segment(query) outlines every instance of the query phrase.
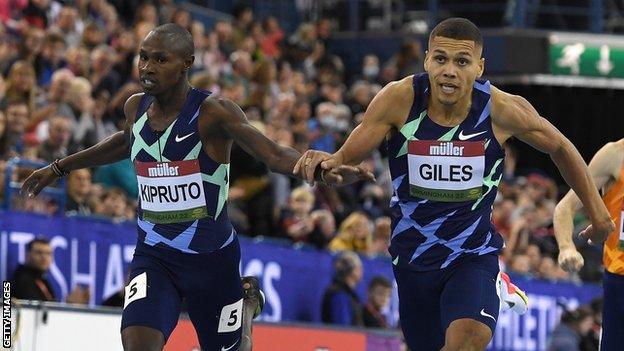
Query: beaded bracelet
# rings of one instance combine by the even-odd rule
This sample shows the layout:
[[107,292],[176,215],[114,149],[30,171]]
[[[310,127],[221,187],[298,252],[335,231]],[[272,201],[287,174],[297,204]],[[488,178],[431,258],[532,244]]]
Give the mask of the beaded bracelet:
[[68,171],[62,169],[59,164],[59,159],[56,159],[50,166],[55,175],[60,178],[61,177],[67,176],[69,173]]

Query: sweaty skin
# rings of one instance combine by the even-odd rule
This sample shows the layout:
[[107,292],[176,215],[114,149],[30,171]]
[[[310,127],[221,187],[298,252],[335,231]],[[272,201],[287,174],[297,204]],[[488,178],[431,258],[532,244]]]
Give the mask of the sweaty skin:
[[[603,242],[614,227],[607,210],[599,195],[583,160],[573,144],[545,119],[522,97],[506,93],[491,86],[491,118],[494,134],[501,146],[510,138],[514,137],[549,155],[566,181],[579,196],[591,219],[593,225],[586,229],[586,236],[596,242]],[[424,67],[429,76],[430,90],[427,114],[432,121],[443,126],[452,127],[459,125],[466,117],[471,106],[473,85],[476,79],[482,75],[484,68],[484,60],[481,56],[482,48],[471,40],[459,40],[436,36],[429,43],[429,49],[426,53]],[[405,123],[412,105],[414,93],[411,75],[401,80],[389,83],[375,97],[367,108],[362,123],[355,128],[341,148],[334,155],[310,150],[306,151],[293,169],[309,182],[313,181],[316,167],[320,164],[322,169],[327,170],[346,164],[358,164],[368,156],[386,137],[398,132]],[[484,324],[475,320],[464,318],[453,321],[446,331],[444,350],[453,350],[468,346],[484,350],[492,336],[491,330]],[[306,161],[309,167],[304,167]]]

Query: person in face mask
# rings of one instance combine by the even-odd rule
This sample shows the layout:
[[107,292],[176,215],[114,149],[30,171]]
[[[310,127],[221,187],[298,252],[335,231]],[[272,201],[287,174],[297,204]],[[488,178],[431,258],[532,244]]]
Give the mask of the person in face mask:
[[364,57],[362,67],[362,79],[372,83],[374,82],[378,82],[378,77],[380,69],[379,66],[379,59],[376,55],[370,54]]
[[321,102],[316,109],[315,118],[309,120],[308,125],[308,138],[310,141],[310,148],[327,152],[331,152],[335,151],[336,139],[333,132],[336,128],[338,124],[336,113],[336,105],[331,102]]

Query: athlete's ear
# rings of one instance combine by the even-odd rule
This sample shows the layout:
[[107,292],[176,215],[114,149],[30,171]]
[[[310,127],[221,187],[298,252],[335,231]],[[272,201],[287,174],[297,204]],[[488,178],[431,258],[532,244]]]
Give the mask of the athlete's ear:
[[428,71],[428,66],[429,52],[427,49],[425,52],[425,57],[423,62],[425,71],[429,72]]
[[184,71],[189,71],[193,65],[195,57],[193,56],[195,55],[190,55],[185,61],[184,67]]
[[484,71],[484,66],[485,60],[483,57],[479,59],[478,65],[478,69],[477,78],[480,78],[482,75]]

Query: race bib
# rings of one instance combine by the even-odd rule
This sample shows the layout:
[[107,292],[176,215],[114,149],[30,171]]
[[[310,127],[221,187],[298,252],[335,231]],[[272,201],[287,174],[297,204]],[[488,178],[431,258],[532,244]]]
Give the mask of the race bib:
[[139,190],[140,205],[143,215],[142,219],[154,223],[172,223],[197,220],[208,216],[201,174],[198,160],[188,160],[186,161],[154,162],[143,162],[135,161],[135,165]]
[[460,202],[478,199],[482,194],[483,177],[485,165],[485,150],[483,141],[433,141],[413,140],[408,143],[408,169],[410,188],[410,194],[415,197],[444,202]]

